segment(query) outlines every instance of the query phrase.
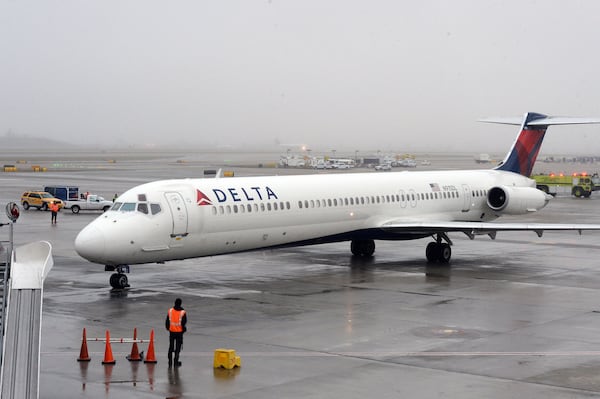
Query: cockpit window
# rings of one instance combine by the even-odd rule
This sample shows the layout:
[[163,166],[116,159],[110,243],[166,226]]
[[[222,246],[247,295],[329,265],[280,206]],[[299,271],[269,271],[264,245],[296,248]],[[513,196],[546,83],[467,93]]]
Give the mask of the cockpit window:
[[122,203],[120,202],[116,202],[111,208],[111,210],[115,211],[119,210],[120,206],[121,208]]
[[128,212],[135,211],[136,209],[136,203],[124,203],[120,209],[120,211],[124,212]]
[[146,194],[138,194],[138,201],[144,202],[147,201],[146,196]]
[[150,204],[151,212],[153,215],[157,214],[162,211],[161,210],[160,204],[154,203],[152,203]]
[[148,214],[148,204],[146,203],[139,203],[137,207],[137,210],[142,213],[144,214]]

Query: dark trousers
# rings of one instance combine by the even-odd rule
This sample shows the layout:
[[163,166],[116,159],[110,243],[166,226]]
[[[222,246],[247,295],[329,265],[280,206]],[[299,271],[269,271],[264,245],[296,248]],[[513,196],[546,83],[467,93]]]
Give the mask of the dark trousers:
[[57,216],[57,212],[52,211],[51,214],[51,221],[52,223],[56,223]]
[[183,342],[183,332],[169,332],[169,345],[168,354],[170,360],[174,351],[175,353],[175,362],[179,361],[179,356]]

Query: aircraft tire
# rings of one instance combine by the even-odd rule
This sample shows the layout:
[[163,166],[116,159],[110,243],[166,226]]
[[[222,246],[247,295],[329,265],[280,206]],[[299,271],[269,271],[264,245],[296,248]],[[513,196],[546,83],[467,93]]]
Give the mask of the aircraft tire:
[[451,255],[451,248],[449,244],[447,243],[443,243],[439,245],[438,250],[438,261],[441,263],[447,263],[450,261]]
[[129,287],[128,280],[127,276],[125,274],[121,273],[113,273],[110,277],[109,282],[112,288],[117,289],[123,289],[127,287]]
[[438,251],[439,253],[438,244],[435,242],[429,242],[426,248],[426,257],[428,262],[436,262],[438,259]]
[[374,240],[368,239],[360,239],[356,240],[351,240],[351,251],[353,255],[363,257],[369,257],[373,255],[375,251],[375,244]]

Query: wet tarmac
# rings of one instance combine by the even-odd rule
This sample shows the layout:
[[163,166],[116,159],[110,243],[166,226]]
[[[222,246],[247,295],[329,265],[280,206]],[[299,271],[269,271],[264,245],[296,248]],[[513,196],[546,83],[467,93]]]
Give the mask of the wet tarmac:
[[[48,212],[25,210],[15,226],[16,245],[44,239],[52,242],[55,265],[45,282],[40,377],[40,398],[396,398],[400,397],[535,398],[600,397],[600,233],[547,233],[540,239],[533,233],[499,233],[496,240],[455,235],[451,267],[427,265],[424,252],[427,240],[400,242],[377,242],[376,256],[367,261],[352,258],[347,243],[264,251],[157,264],[133,266],[129,279],[132,287],[124,291],[111,291],[103,266],[86,262],[74,252],[73,241],[78,231],[99,214],[59,212],[57,225],[51,225]],[[39,188],[46,184],[69,184],[108,197],[147,180],[177,176],[180,165],[157,165],[163,161],[142,160],[109,169],[86,168],[82,170],[39,173],[0,174],[0,205],[17,200],[23,190]],[[155,330],[157,364],[131,363],[126,360],[132,344],[112,344],[116,365],[103,367],[104,343],[89,342],[90,363],[78,362],[83,327],[89,337],[102,337],[107,329],[113,337],[132,337],[134,327],[142,339]],[[521,220],[557,222],[600,223],[600,193],[588,199],[557,198],[538,214]],[[166,312],[176,297],[181,297],[189,318],[180,368],[168,369],[166,358],[168,341],[164,323]],[[243,367],[233,370],[213,369],[213,351],[218,348],[236,349]],[[236,169],[236,175],[270,172],[259,169]],[[200,176],[202,164],[181,173]],[[8,232],[4,226],[0,231],[3,240]],[[140,350],[147,352],[147,344],[140,344]]]

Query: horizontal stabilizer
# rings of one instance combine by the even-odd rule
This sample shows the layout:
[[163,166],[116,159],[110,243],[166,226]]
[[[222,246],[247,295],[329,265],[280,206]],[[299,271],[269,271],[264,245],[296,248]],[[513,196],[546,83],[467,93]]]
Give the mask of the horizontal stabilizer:
[[[551,116],[545,116],[541,118],[531,120],[525,125],[530,126],[545,126],[560,125],[583,124],[595,124],[600,123],[600,118],[582,117],[573,117]],[[523,117],[501,117],[499,118],[487,118],[478,120],[479,122],[490,123],[513,125],[519,126],[523,124]]]

